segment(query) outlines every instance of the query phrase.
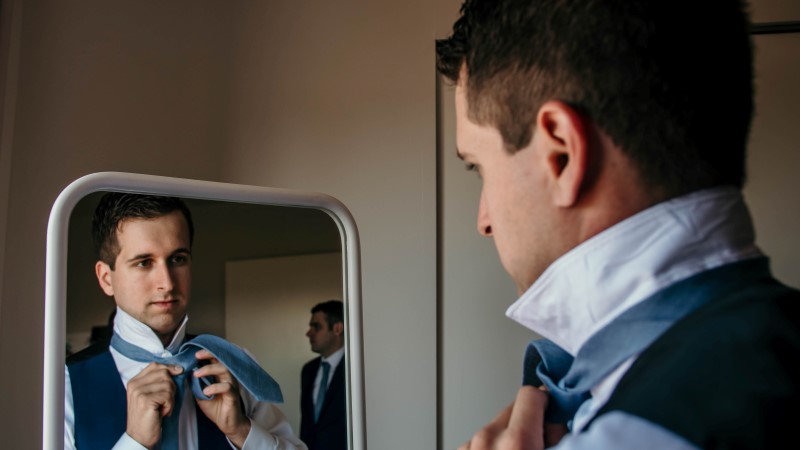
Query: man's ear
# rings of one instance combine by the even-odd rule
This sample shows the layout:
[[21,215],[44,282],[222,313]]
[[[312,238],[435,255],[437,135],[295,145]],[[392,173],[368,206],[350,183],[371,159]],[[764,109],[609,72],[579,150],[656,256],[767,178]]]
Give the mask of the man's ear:
[[344,326],[343,322],[336,322],[333,326],[333,331],[337,336],[341,336],[342,335],[344,330]]
[[96,275],[100,286],[107,296],[114,296],[113,284],[111,278],[111,274],[112,270],[109,265],[102,261],[97,261],[95,268]]
[[553,201],[556,206],[565,207],[573,206],[577,201],[586,175],[588,156],[588,140],[585,119],[573,108],[564,102],[556,101],[548,101],[542,105],[537,114],[536,132],[543,141],[546,154],[546,169],[553,183],[554,189]]

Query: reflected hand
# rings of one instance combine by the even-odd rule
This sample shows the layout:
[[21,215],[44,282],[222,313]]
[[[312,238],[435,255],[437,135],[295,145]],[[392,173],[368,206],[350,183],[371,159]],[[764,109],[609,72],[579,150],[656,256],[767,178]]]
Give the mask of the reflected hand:
[[194,373],[195,377],[213,376],[217,382],[204,388],[203,392],[209,396],[214,395],[214,399],[208,400],[196,399],[199,407],[202,411],[228,438],[237,448],[241,448],[249,433],[251,425],[249,419],[244,413],[238,383],[228,369],[207,350],[200,350],[194,356],[199,360],[207,360],[208,364],[197,369]]
[[154,363],[150,363],[145,369],[129,381],[127,387],[127,418],[126,433],[132,438],[147,448],[152,449],[160,439],[162,418],[170,415],[174,411],[176,387],[172,377],[183,372],[183,367]]

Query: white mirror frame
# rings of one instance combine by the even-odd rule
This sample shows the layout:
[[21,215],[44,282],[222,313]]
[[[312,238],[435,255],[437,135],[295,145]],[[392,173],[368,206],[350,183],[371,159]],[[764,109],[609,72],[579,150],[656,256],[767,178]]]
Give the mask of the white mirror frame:
[[342,242],[343,281],[345,306],[348,393],[346,406],[349,419],[348,437],[351,450],[365,450],[366,443],[361,299],[360,248],[358,233],[355,223],[348,209],[338,200],[325,194],[290,190],[119,172],[102,172],[84,176],[74,181],[61,192],[54,204],[48,221],[46,265],[43,406],[43,449],[63,449],[64,437],[64,376],[66,329],[66,298],[68,235],[69,221],[74,207],[86,195],[99,191],[114,191],[173,196],[198,199],[318,209],[330,215],[339,229]]

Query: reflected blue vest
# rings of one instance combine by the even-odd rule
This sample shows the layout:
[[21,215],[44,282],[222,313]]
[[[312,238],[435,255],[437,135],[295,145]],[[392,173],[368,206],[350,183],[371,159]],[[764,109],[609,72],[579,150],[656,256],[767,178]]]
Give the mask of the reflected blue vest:
[[[70,357],[67,362],[73,395],[73,403],[75,418],[74,430],[76,448],[82,450],[88,449],[107,450],[112,448],[126,429],[127,413],[127,404],[126,391],[110,352],[108,341],[94,345]],[[196,412],[199,450],[230,449],[226,436],[197,408]]]

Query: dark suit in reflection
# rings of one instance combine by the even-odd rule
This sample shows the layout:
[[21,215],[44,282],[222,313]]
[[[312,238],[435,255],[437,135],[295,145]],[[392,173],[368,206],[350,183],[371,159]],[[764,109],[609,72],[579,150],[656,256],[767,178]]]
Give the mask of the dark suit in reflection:
[[300,438],[308,446],[309,450],[347,450],[347,444],[345,394],[345,373],[346,359],[343,357],[334,372],[329,386],[327,390],[318,421],[314,422],[314,405],[313,401],[314,383],[322,358],[318,357],[303,365],[301,376],[301,415]]

